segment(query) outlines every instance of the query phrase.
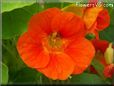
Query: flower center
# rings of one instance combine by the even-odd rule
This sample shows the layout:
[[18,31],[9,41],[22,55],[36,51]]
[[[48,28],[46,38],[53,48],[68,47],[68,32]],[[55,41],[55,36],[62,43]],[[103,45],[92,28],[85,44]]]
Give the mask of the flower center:
[[49,35],[49,37],[48,41],[49,45],[53,48],[60,48],[62,45],[62,40],[60,34],[56,32],[53,32],[53,33]]
[[44,38],[43,41],[42,40],[44,50],[48,52],[55,52],[53,51],[57,52],[64,51],[65,47],[66,48],[69,43],[70,42],[66,39],[62,38],[60,34],[56,32],[54,32],[49,35],[47,36],[49,37]]

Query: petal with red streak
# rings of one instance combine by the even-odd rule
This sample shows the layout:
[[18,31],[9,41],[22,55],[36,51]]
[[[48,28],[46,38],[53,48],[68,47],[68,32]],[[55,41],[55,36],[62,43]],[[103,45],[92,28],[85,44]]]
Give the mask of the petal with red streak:
[[70,12],[63,12],[60,14],[56,15],[56,17],[54,17],[53,21],[52,19],[52,25],[51,25],[54,32],[59,32],[62,36],[63,37],[70,37],[75,35],[78,36],[83,36],[81,37],[85,36],[85,33],[86,29],[85,29],[83,20],[81,18]]
[[85,39],[81,40],[79,40],[78,42],[78,40],[71,42],[67,48],[66,48],[65,52],[70,56],[71,56],[71,57],[75,63],[76,64],[73,74],[79,74],[83,72],[85,69],[86,71],[86,69],[90,64],[94,56],[95,52],[94,48],[90,41],[89,41]]
[[61,12],[58,8],[50,8],[42,12],[36,14],[32,16],[29,22],[28,29],[28,31],[33,38],[36,39],[37,37],[38,36],[40,35],[38,34],[44,34],[42,33],[50,34],[51,32],[51,25],[50,25],[52,21],[52,20],[55,16]]
[[64,80],[68,78],[70,76],[74,69],[74,63],[71,58],[67,55],[61,52],[58,52],[54,53],[50,55],[51,57],[51,59],[49,63],[45,68],[42,68],[36,69],[41,72],[46,76],[49,78],[53,79],[54,80],[59,79],[60,80]]
[[17,45],[17,49],[20,55],[20,56],[26,65],[32,68],[42,68],[46,66],[47,66],[48,63],[50,59],[49,54],[45,51],[44,51],[41,43],[39,40],[39,43],[32,39],[28,33],[27,32],[23,34],[19,39]]

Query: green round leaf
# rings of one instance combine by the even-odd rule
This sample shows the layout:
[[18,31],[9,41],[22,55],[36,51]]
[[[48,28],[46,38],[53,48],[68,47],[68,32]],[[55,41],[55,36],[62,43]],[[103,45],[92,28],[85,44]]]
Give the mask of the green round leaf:
[[2,12],[5,12],[13,10],[19,8],[30,5],[36,2],[36,0],[28,0],[30,1],[26,0],[22,1],[23,0],[15,0],[17,1],[11,0],[2,0]]
[[40,81],[41,76],[40,78],[41,74],[42,73],[40,73],[34,69],[33,69],[26,67],[17,72],[16,76],[13,82],[14,84],[17,83],[25,84],[23,83],[27,84],[25,83],[30,84],[34,84],[38,83],[39,85]]
[[4,12],[2,15],[2,38],[5,39],[9,39],[19,35],[26,31],[27,31],[27,29],[28,23],[32,15],[33,15],[38,12],[39,12],[40,8],[39,4],[37,3],[30,6],[27,6],[22,8],[16,9],[12,11],[8,12]]

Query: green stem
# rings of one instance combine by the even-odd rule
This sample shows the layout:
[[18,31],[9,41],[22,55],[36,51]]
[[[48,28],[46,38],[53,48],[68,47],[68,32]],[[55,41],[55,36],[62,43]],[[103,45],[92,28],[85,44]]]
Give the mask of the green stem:
[[61,10],[64,6],[64,2],[62,2],[61,5]]
[[41,11],[42,10],[44,9],[44,5],[45,1],[41,0],[38,1],[40,2],[38,2],[41,7]]
[[40,79],[39,83],[42,84],[43,83],[42,79],[42,75],[40,75]]

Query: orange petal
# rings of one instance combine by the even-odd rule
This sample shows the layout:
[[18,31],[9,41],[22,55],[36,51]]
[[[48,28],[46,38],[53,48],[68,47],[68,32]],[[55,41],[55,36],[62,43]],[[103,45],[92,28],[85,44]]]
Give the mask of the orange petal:
[[94,34],[96,39],[99,39],[99,34],[97,28],[97,22],[96,22],[92,25],[91,29],[92,27],[92,29],[87,30],[87,33],[91,33]]
[[110,22],[110,17],[108,13],[108,10],[104,9],[105,10],[102,10],[99,14],[97,18],[97,30],[102,30],[109,26]]
[[39,33],[43,33],[41,34],[45,33],[49,34],[51,31],[51,25],[50,25],[52,20],[55,16],[56,15],[60,13],[61,11],[57,8],[50,8],[42,12],[36,14],[32,16],[29,22],[28,30],[30,34],[33,38],[37,38],[37,36]]
[[104,7],[94,7],[86,9],[84,14],[83,18],[85,22],[87,29],[91,29],[92,26],[95,22],[101,10],[102,12],[103,8]]
[[53,31],[55,31],[56,33],[56,31],[60,33],[62,36],[63,37],[70,37],[76,35],[77,37],[82,36],[82,38],[85,34],[85,29],[83,20],[81,18],[70,12],[61,12],[63,13],[59,14],[55,17],[54,18],[52,22],[52,27]]
[[86,69],[90,64],[94,56],[95,52],[94,48],[90,41],[89,41],[85,39],[83,39],[83,40],[71,42],[67,48],[66,47],[66,52],[70,57],[71,55],[71,57],[74,61],[76,65],[73,73],[75,74],[79,74],[82,73],[85,69],[86,71]]
[[33,40],[32,39],[27,32],[23,34],[19,39],[17,45],[17,49],[20,55],[20,56],[26,65],[33,68],[41,68],[45,67],[48,63],[50,59],[48,53],[43,50],[41,42],[37,43],[39,42],[36,42]]
[[60,52],[55,52],[57,53],[54,53],[50,55],[51,57],[49,64],[44,68],[36,69],[41,72],[46,76],[49,78],[53,79],[54,80],[59,79],[60,80],[64,80],[68,78],[70,76],[74,69],[74,63],[69,56],[64,53]]

